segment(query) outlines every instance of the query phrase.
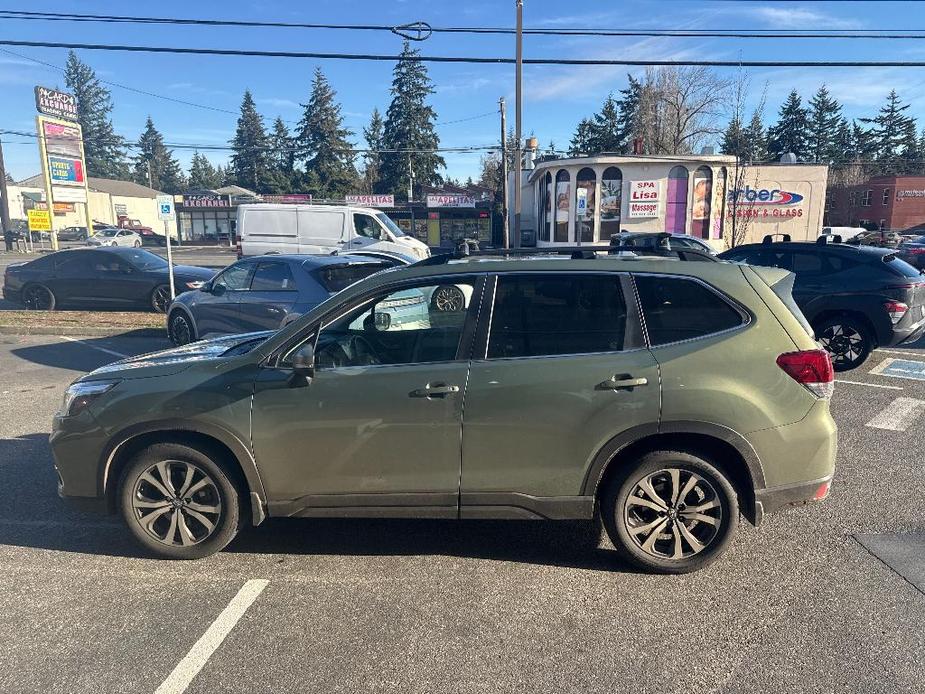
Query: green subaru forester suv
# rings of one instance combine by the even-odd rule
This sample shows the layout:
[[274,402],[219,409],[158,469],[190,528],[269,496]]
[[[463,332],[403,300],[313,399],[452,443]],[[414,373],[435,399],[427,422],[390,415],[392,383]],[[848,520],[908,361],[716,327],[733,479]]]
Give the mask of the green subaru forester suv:
[[837,436],[828,401],[833,387],[833,368],[790,296],[793,276],[777,268],[620,255],[597,257],[477,258],[429,261],[383,271],[351,286],[280,331],[205,341],[114,363],[79,379],[68,388],[51,437],[61,496],[121,514],[134,536],[146,549],[164,558],[193,559],[222,550],[242,527],[272,517],[376,517],[479,519],[592,519],[599,513],[614,545],[631,561],[654,572],[678,573],[699,569],[717,558],[729,544],[741,514],[756,525],[769,510],[827,497],[834,469]]

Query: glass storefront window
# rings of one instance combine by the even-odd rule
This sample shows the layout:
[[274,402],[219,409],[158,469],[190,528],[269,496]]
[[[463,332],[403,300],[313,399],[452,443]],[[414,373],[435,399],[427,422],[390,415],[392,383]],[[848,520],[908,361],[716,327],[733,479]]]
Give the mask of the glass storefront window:
[[553,241],[559,243],[565,243],[569,241],[569,235],[568,231],[569,223],[571,197],[570,190],[570,177],[567,170],[563,169],[557,173],[556,180],[555,203],[555,213],[554,236]]
[[543,183],[541,186],[541,222],[539,226],[539,240],[547,242],[550,240],[550,226],[553,222],[552,207],[552,202],[554,198],[553,191],[553,183],[551,173],[546,172]]
[[603,171],[601,183],[600,206],[600,239],[609,240],[610,236],[620,232],[622,201],[622,171],[616,167],[609,167]]
[[[576,235],[582,243],[590,243],[595,240],[594,229],[594,222],[596,215],[596,198],[595,194],[596,184],[596,175],[592,169],[587,167],[580,170],[576,177]],[[580,204],[584,197],[584,205]]]

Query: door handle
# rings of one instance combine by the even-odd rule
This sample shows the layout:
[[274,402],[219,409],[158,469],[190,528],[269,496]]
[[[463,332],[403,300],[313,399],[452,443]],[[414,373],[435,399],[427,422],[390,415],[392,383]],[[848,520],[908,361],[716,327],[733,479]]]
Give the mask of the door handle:
[[600,383],[595,386],[595,390],[612,390],[631,389],[635,387],[648,385],[648,381],[646,377],[635,378],[628,376],[619,376],[615,376],[608,380]]
[[443,398],[448,394],[459,393],[460,387],[456,385],[449,385],[442,383],[434,383],[428,384],[423,388],[414,390],[409,393],[409,397],[420,398],[432,398],[436,397]]

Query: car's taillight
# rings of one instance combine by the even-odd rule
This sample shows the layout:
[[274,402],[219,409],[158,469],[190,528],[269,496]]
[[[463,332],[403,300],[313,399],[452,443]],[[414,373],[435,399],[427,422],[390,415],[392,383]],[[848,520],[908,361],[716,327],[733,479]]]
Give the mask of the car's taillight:
[[787,373],[793,379],[804,386],[818,398],[830,398],[834,388],[834,372],[829,352],[821,350],[808,350],[781,354],[776,360],[779,367]]
[[908,248],[904,249],[904,252],[913,255],[917,255],[925,253],[925,247],[921,248]]
[[890,317],[892,324],[895,325],[901,320],[908,310],[908,305],[902,302],[896,301],[889,301],[884,303],[884,307]]

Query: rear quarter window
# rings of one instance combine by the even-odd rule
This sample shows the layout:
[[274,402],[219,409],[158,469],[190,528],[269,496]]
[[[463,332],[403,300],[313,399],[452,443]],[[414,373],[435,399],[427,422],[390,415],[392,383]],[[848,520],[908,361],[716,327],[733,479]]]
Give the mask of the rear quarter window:
[[371,263],[367,264],[342,265],[318,268],[311,274],[326,291],[333,294],[342,290],[348,286],[388,267],[385,263]]
[[641,305],[651,347],[705,336],[737,327],[744,323],[745,319],[731,304],[705,285],[691,279],[644,275],[633,275]]

